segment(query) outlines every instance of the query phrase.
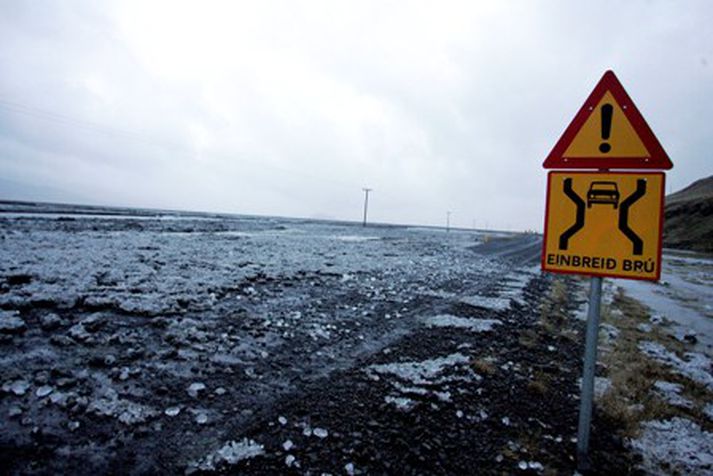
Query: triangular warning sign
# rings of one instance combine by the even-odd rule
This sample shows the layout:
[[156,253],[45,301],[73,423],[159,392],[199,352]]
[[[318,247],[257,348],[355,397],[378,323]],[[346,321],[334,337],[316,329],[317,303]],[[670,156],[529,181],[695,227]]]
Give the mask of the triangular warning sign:
[[547,169],[556,168],[567,169],[592,168],[597,169],[671,169],[673,165],[657,139],[613,72],[607,71],[597,85],[544,162],[543,167]]

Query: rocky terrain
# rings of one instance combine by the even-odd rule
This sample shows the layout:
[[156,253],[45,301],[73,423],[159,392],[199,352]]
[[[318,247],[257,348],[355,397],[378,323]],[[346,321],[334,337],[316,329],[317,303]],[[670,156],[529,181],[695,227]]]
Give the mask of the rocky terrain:
[[666,197],[664,231],[664,246],[674,248],[713,253],[713,176],[697,181],[680,191]]
[[[10,474],[198,473],[295,474],[550,474],[573,473],[584,323],[574,318],[576,279],[554,279],[539,272],[540,237],[407,227],[376,227],[282,219],[158,214],[117,215],[55,210],[48,214],[6,206],[0,217],[0,442],[0,467]],[[594,414],[592,454],[595,472],[636,473],[635,462],[607,416]]]

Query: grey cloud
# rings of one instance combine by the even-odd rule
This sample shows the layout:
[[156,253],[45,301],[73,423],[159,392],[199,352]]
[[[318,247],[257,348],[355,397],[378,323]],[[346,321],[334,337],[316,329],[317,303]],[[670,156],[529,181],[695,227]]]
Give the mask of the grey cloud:
[[614,68],[676,164],[668,180],[674,189],[713,172],[709,157],[713,67],[712,8],[707,2],[600,2],[589,5],[571,2],[441,2],[437,3],[329,2],[239,4],[232,2],[183,3],[177,2],[4,2],[0,11],[0,197],[81,200],[95,203],[360,219],[362,185],[373,186],[372,218],[380,221],[440,224],[451,209],[455,226],[484,226],[541,229],[545,176],[540,164],[605,69]]

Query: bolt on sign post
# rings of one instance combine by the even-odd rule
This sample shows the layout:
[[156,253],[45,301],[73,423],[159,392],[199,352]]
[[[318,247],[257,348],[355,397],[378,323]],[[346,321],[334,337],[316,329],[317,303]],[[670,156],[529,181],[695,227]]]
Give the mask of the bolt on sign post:
[[671,169],[673,165],[657,139],[613,72],[607,70],[543,163],[544,169],[559,169],[548,173],[542,264],[543,271],[591,276],[577,444],[577,463],[580,471],[590,468],[588,453],[601,299],[602,277],[611,277],[656,281],[660,278],[665,177],[661,170]]

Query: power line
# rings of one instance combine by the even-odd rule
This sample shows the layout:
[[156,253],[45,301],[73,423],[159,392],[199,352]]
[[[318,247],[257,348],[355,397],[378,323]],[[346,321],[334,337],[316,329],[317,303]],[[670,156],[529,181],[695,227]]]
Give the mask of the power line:
[[[196,154],[196,150],[185,145],[167,142],[140,131],[116,127],[105,124],[68,115],[2,98],[0,98],[0,109],[14,114],[18,114],[85,132],[97,133],[127,141],[137,142],[173,151],[191,156]],[[293,176],[300,176],[327,184],[331,187],[350,187],[356,184],[334,177],[323,177],[316,175],[309,170],[303,169],[293,169],[254,157],[241,156],[235,160],[242,162],[251,162],[258,168],[269,169],[277,173]],[[374,190],[370,188],[363,188],[365,195],[363,226],[367,226],[369,193]],[[223,152],[219,155],[227,155]]]
[[8,111],[66,126],[75,127],[88,131],[101,133],[143,142],[164,147],[168,146],[172,148],[181,148],[180,146],[172,144],[160,143],[153,138],[139,132],[114,127],[92,121],[81,119],[67,115],[46,110],[3,99],[0,99],[0,107]]
[[[109,126],[98,122],[82,119],[68,115],[0,98],[0,109],[29,117],[88,132],[98,133],[123,139],[155,146],[188,155],[194,155],[196,151],[184,145],[162,141],[141,132]],[[239,160],[252,162],[259,168],[268,169],[291,176],[300,176],[326,183],[333,187],[348,186],[353,186],[354,182],[349,182],[332,177],[327,178],[318,176],[303,169],[297,170],[263,161],[259,161],[243,156]]]

